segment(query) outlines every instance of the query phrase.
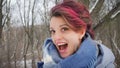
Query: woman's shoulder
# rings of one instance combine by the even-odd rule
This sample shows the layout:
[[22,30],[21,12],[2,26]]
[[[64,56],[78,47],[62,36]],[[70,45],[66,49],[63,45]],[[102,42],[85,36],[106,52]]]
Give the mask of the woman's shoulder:
[[106,68],[104,67],[109,68],[115,68],[114,65],[115,59],[114,54],[113,54],[111,49],[101,43],[98,43],[98,46],[97,44],[99,52],[98,57],[97,68],[102,68],[100,67]]
[[[104,45],[99,43],[98,46],[99,50],[100,49],[102,56],[103,54],[103,59],[105,59],[109,61],[109,60],[114,59],[115,59],[114,55],[111,49]],[[108,59],[108,57],[109,57],[109,58]]]

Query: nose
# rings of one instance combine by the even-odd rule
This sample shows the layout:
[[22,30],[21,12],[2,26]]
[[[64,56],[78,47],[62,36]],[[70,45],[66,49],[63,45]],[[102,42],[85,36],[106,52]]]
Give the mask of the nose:
[[63,37],[63,34],[59,32],[57,32],[53,35],[52,39],[56,42],[60,41]]

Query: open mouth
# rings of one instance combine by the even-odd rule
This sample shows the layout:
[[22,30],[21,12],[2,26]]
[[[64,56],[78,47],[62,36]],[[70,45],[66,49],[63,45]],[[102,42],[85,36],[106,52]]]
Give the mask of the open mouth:
[[68,44],[66,43],[62,43],[64,44],[59,44],[58,47],[59,52],[65,52],[68,46]]

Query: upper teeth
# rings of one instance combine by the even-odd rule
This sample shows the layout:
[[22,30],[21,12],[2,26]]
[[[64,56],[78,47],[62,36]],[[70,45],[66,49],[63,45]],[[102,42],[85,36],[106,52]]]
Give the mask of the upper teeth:
[[65,45],[67,43],[58,43],[60,44],[56,44],[59,46]]

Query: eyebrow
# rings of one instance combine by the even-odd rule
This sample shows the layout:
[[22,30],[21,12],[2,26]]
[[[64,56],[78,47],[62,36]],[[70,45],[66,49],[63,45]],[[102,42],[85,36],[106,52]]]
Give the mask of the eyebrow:
[[[67,24],[63,24],[58,27],[69,26]],[[49,29],[53,29],[51,26]]]
[[69,26],[67,24],[64,24],[60,25],[60,27],[65,26]]

